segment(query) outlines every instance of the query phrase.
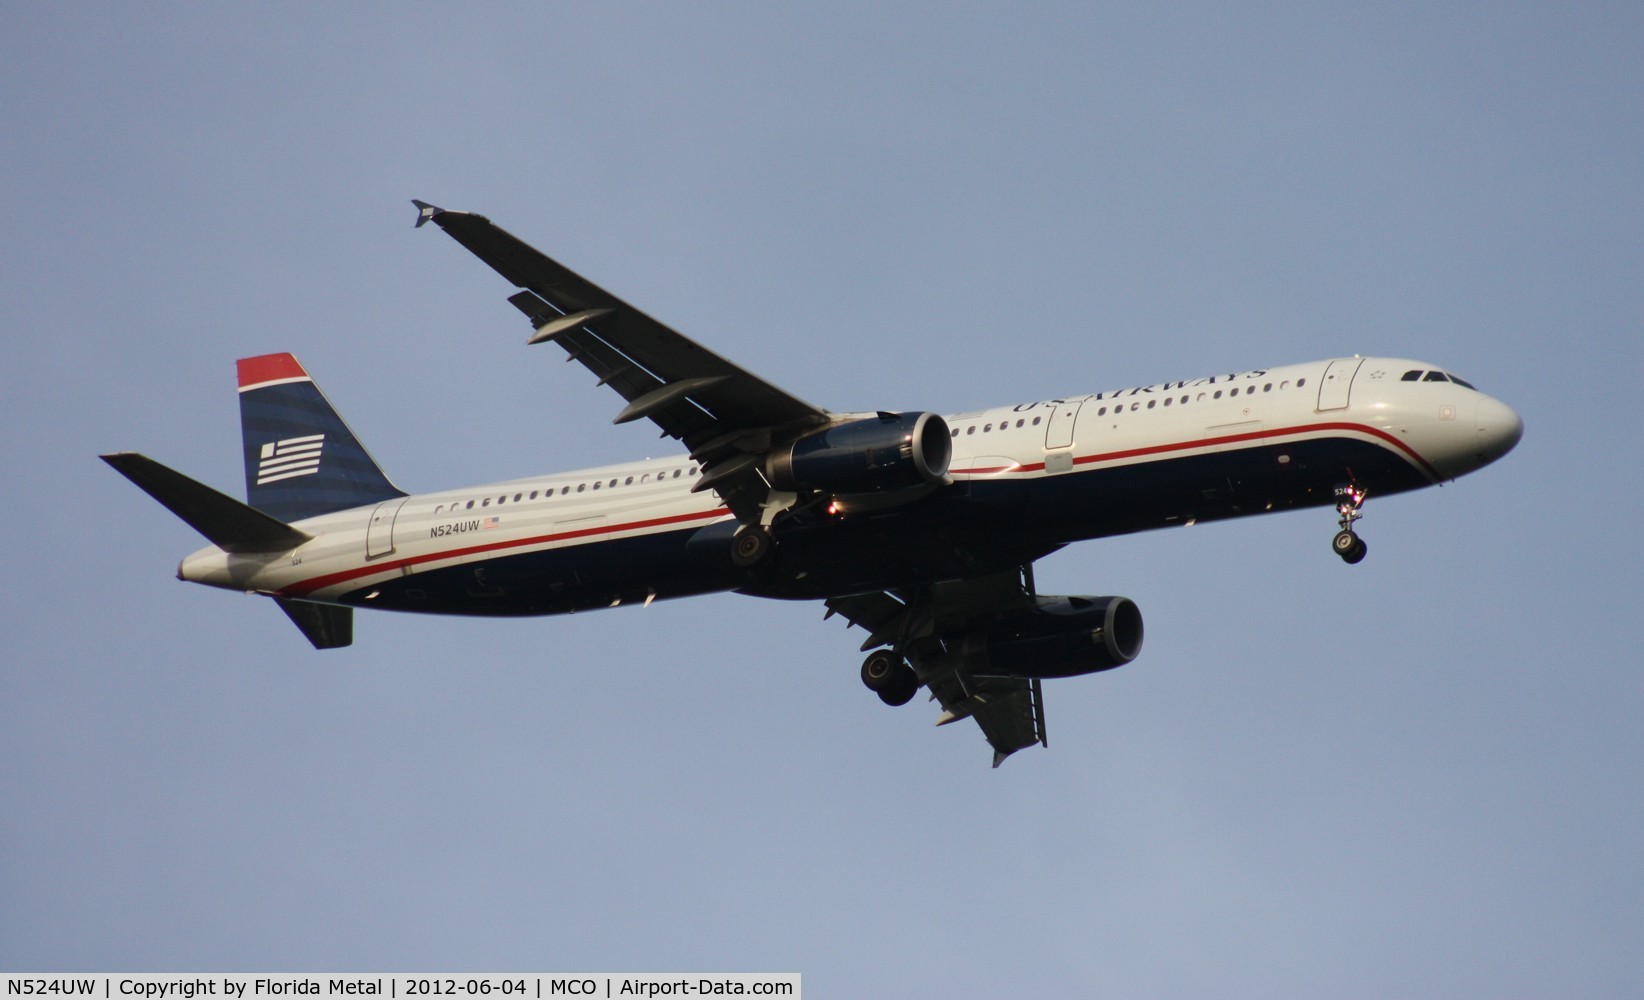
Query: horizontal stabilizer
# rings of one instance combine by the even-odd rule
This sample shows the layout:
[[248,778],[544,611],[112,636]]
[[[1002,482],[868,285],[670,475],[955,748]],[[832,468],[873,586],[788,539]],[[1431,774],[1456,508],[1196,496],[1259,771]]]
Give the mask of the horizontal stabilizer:
[[353,609],[348,607],[280,597],[274,597],[275,601],[290,619],[304,634],[316,649],[326,649],[346,647],[353,643]]
[[311,536],[138,453],[117,453],[99,457],[220,548],[230,552],[270,552],[288,550],[310,540]]

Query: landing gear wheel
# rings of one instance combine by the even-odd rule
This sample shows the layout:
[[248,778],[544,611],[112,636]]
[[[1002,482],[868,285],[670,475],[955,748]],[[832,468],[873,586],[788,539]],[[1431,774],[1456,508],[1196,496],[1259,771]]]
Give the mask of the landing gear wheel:
[[899,672],[904,666],[900,658],[890,651],[881,649],[874,652],[864,661],[861,670],[861,678],[864,685],[876,693],[884,690],[894,682]]
[[1367,545],[1353,532],[1353,524],[1364,515],[1360,511],[1369,493],[1361,486],[1351,482],[1335,486],[1336,508],[1339,516],[1338,525],[1340,529],[1333,539],[1333,551],[1349,565],[1361,562],[1367,551]]
[[745,525],[734,534],[731,555],[733,563],[741,568],[752,568],[763,562],[769,557],[773,544],[769,532],[761,526]]
[[1367,552],[1367,544],[1350,530],[1344,529],[1335,535],[1332,543],[1333,551],[1348,564],[1356,564],[1364,558]]
[[912,669],[904,664],[889,686],[877,692],[882,703],[892,707],[904,705],[911,701],[920,687],[917,676]]
[[876,693],[885,704],[893,707],[907,704],[918,691],[920,683],[915,672],[899,655],[887,648],[871,653],[861,667],[861,677],[864,685]]

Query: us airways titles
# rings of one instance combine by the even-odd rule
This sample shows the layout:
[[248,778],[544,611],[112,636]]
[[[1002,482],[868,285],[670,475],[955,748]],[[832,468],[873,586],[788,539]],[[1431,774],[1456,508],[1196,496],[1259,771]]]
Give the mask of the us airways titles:
[[1096,401],[1135,396],[1157,392],[1172,392],[1182,389],[1218,385],[1226,385],[1235,381],[1260,379],[1267,375],[1269,369],[1255,369],[1243,372],[1213,375],[1192,380],[1160,383],[1108,392],[1104,392],[1040,401],[1018,405],[1012,408],[1014,412],[1025,412],[1038,407],[1053,406],[1075,401]]

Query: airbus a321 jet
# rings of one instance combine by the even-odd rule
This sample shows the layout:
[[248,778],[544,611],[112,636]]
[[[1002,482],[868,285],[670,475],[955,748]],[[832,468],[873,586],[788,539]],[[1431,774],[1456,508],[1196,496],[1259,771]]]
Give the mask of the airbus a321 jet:
[[354,607],[465,615],[551,615],[729,590],[767,598],[815,600],[867,634],[861,680],[888,705],[905,705],[924,687],[942,708],[938,724],[974,718],[994,751],[994,763],[1046,738],[1041,680],[1094,673],[1131,662],[1143,647],[1143,615],[1125,596],[1046,596],[1034,588],[1033,562],[1077,540],[1302,508],[1335,508],[1334,553],[1351,565],[1367,552],[1355,529],[1366,499],[1439,484],[1493,463],[1517,444],[1523,427],[1516,412],[1435,363],[1379,357],[1338,358],[1072,396],[944,416],[933,411],[836,413],[809,403],[731,363],[552,260],[480,216],[418,203],[418,227],[432,221],[520,290],[508,299],[530,323],[529,344],[554,344],[625,400],[615,423],[649,420],[687,450],[678,456],[409,496],[385,476],[293,355],[273,354],[238,361],[247,503],[235,500],[134,452],[102,457],[212,542],[180,563],[179,579],[272,597],[317,649],[350,645]]

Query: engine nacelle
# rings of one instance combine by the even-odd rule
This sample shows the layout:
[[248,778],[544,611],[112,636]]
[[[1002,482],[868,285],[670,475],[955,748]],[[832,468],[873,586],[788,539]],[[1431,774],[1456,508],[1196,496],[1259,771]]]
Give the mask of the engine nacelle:
[[1125,597],[1039,596],[1035,608],[1005,614],[963,637],[956,647],[966,666],[973,674],[1035,678],[1068,677],[1101,671],[1124,665],[1139,655],[1143,640],[1143,620],[1137,604]]
[[781,490],[812,489],[839,494],[860,494],[904,490],[940,482],[946,475],[953,448],[948,426],[939,414],[924,412],[900,413],[888,413],[835,425],[800,437],[789,446],[775,451],[768,460],[766,470],[772,485]]

